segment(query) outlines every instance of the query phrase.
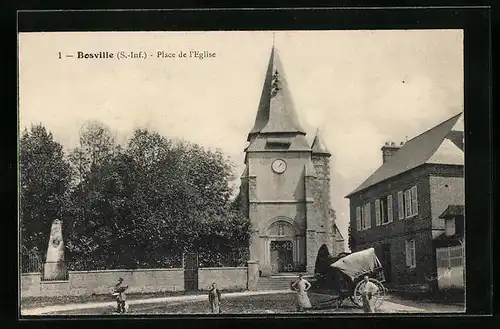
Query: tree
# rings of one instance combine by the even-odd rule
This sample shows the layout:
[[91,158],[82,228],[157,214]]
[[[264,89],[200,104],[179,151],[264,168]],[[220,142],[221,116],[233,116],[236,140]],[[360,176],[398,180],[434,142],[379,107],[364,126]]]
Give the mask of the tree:
[[349,224],[348,231],[348,246],[351,252],[354,252],[356,248],[356,242],[354,237],[352,233],[353,233],[353,230],[351,224]]
[[[72,194],[73,221],[69,231],[68,244],[74,268],[82,269],[117,268],[158,267],[178,266],[184,252],[198,252],[206,264],[216,264],[221,262],[220,255],[248,248],[250,222],[231,206],[230,200],[232,171],[231,165],[220,151],[208,151],[197,145],[184,142],[175,142],[147,129],[136,129],[124,148],[112,145],[112,139],[105,138],[103,143],[83,139],[82,146],[73,152],[72,163],[78,174]],[[101,133],[86,135],[98,140],[108,134]],[[80,166],[82,159],[86,161]]]
[[20,204],[21,250],[37,250],[43,260],[48,243],[52,221],[62,216],[67,202],[69,184],[71,177],[69,165],[64,159],[63,146],[54,140],[52,135],[43,125],[39,124],[24,130],[20,139]]

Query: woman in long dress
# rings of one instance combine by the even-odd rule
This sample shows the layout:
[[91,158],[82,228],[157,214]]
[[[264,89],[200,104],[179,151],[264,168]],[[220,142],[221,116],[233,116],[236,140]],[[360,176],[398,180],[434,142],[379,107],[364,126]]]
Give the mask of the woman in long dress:
[[221,313],[220,305],[221,297],[221,293],[219,289],[217,287],[216,283],[213,283],[211,288],[209,292],[209,302],[211,306],[212,313],[217,313],[215,314]]
[[307,291],[310,289],[311,285],[308,281],[304,279],[302,274],[300,274],[298,280],[293,283],[291,288],[297,291],[297,310],[300,311],[311,308],[312,307],[308,296]]

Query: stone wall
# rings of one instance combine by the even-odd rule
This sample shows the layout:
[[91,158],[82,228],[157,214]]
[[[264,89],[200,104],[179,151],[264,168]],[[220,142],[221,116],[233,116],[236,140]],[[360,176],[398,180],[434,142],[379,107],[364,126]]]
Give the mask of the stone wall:
[[41,287],[40,283],[41,279],[41,275],[38,271],[37,273],[23,273],[21,276],[21,295],[24,296],[39,296],[41,293]]
[[71,271],[69,272],[67,281],[40,281],[40,273],[27,273],[21,275],[21,297],[48,296],[79,296],[95,294],[107,294],[112,292],[114,285],[118,282],[118,278],[123,278],[125,284],[130,286],[128,293],[142,293],[166,291],[180,291],[184,290],[184,269],[139,269],[135,270],[113,270],[91,271]]
[[199,268],[198,273],[198,290],[208,290],[215,281],[219,289],[247,289],[247,267],[216,267],[214,268]]

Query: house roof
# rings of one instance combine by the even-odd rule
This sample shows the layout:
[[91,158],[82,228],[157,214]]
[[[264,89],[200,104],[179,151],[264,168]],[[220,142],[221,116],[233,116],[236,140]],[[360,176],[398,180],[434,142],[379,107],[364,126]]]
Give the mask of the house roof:
[[449,217],[464,216],[464,205],[449,205],[446,209],[439,217],[441,219],[447,218]]
[[464,150],[457,145],[462,140],[463,147],[463,113],[460,113],[406,142],[391,158],[384,163],[358,187],[345,197],[349,197],[357,193],[383,181],[424,164],[447,164],[464,165]]
[[306,134],[300,124],[288,89],[285,75],[277,51],[273,45],[265,77],[260,101],[254,125],[248,136],[248,141],[250,141],[252,136],[261,133],[298,133],[304,135]]

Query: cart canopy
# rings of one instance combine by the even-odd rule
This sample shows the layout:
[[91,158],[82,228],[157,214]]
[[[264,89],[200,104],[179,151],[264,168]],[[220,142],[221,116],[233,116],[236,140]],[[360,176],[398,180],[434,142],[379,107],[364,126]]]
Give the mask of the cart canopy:
[[374,247],[357,252],[355,252],[340,259],[334,263],[330,265],[330,266],[339,270],[348,276],[353,280],[365,274],[373,272],[376,268],[381,267],[381,264],[375,253]]

